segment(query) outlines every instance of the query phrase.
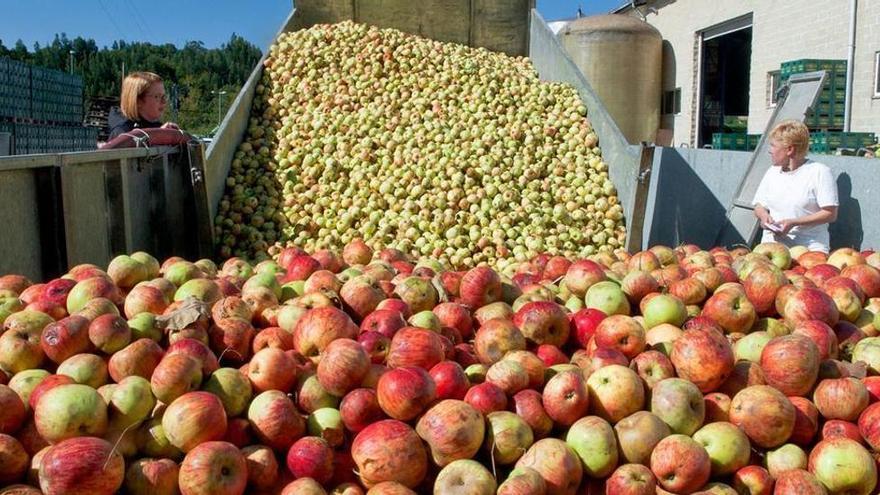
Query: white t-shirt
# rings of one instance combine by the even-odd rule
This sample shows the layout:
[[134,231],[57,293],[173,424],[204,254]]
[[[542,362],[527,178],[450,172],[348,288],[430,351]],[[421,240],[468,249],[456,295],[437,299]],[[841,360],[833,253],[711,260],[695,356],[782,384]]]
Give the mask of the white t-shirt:
[[[817,212],[823,207],[838,206],[838,197],[837,186],[829,167],[821,163],[808,161],[793,171],[783,171],[781,166],[771,166],[764,175],[753,200],[753,205],[761,205],[767,208],[774,222],[802,217]],[[765,228],[763,232],[762,242],[780,242],[789,246],[802,245],[811,250],[829,251],[829,236],[827,223],[810,227],[794,226],[787,235],[776,234]]]

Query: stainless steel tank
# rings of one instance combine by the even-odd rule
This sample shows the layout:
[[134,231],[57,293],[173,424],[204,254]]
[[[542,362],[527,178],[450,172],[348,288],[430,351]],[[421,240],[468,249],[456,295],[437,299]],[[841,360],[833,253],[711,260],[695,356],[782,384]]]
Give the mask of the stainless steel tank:
[[587,80],[601,99],[630,143],[655,140],[660,120],[662,61],[662,36],[654,27],[637,18],[612,14],[580,18],[570,22],[559,32],[559,37],[566,51],[585,76]]

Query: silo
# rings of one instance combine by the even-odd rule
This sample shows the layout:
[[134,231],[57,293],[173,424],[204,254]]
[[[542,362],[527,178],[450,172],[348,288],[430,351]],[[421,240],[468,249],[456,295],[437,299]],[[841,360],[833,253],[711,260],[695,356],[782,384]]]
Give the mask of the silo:
[[587,80],[601,99],[623,133],[630,143],[655,140],[660,120],[662,52],[662,36],[654,27],[639,19],[628,16],[612,14],[586,17],[571,21],[559,34],[562,44],[571,58],[584,74]]

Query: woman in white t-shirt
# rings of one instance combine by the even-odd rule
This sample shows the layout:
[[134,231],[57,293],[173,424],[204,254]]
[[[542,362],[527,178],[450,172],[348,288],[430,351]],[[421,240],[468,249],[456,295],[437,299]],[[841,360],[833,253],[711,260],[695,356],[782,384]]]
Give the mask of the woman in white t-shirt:
[[826,165],[805,159],[809,146],[809,130],[801,121],[787,120],[777,125],[769,135],[772,166],[765,174],[758,188],[753,202],[755,215],[760,221],[763,231],[762,242],[779,242],[789,246],[801,245],[812,251],[829,251],[829,241],[828,224],[836,220],[838,209],[838,198],[837,187],[830,169]]

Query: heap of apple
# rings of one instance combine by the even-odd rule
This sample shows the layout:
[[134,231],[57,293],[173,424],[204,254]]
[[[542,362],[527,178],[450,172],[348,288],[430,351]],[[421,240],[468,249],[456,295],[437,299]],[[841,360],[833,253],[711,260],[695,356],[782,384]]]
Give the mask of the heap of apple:
[[541,81],[529,60],[451,43],[441,43],[394,30],[345,22],[281,34],[269,51],[251,110],[250,126],[233,159],[215,222],[220,258],[263,256],[269,248],[291,244],[311,251],[326,248],[339,249],[360,235],[372,249],[395,248],[417,257],[429,256],[455,268],[526,260],[541,252],[576,258],[624,245],[623,211],[583,103],[572,86]]
[[648,494],[875,495],[880,432],[880,254],[840,248],[829,255],[771,244],[736,249],[658,246],[633,254],[620,250],[577,259],[542,254],[498,271],[483,265],[459,271],[388,248],[376,252],[359,239],[339,251],[285,248],[277,258],[254,265],[235,257],[218,266],[209,260],[155,259],[144,252],[118,256],[105,268],[80,264],[60,278],[37,284],[19,275],[0,276],[0,487],[0,493],[22,494],[262,494]]

